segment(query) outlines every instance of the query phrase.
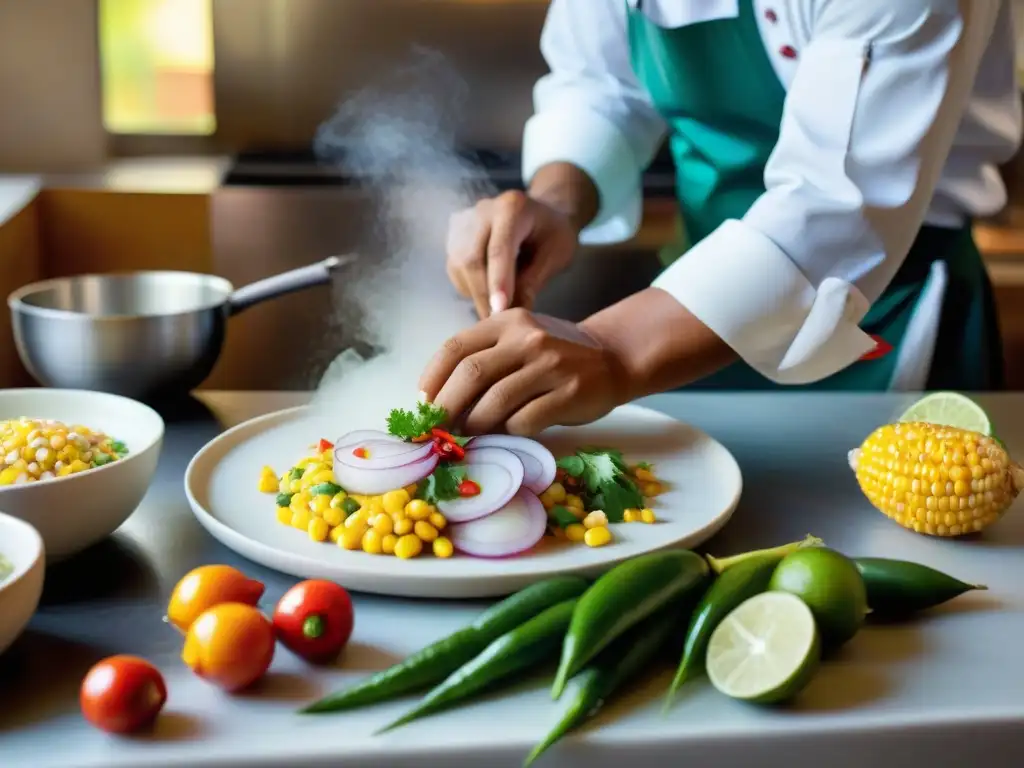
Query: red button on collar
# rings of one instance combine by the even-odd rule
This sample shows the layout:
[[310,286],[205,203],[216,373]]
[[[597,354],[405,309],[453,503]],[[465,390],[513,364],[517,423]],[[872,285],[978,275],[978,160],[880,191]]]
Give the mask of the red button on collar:
[[798,54],[796,49],[789,45],[785,45],[780,48],[779,52],[781,56],[790,59],[796,59]]
[[776,12],[772,9],[767,9],[764,14],[765,17],[768,22],[774,24],[778,22],[778,16]]

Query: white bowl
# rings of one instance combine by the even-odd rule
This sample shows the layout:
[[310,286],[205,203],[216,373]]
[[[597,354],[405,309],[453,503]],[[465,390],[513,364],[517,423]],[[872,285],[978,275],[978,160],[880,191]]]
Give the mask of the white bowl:
[[0,390],[0,421],[23,417],[59,420],[70,425],[79,424],[101,431],[126,444],[129,452],[124,458],[101,467],[63,477],[26,484],[0,486],[0,510],[27,522],[37,529],[43,540],[48,561],[63,559],[79,552],[107,537],[128,519],[143,499],[155,473],[164,434],[164,422],[156,412],[144,404],[121,396],[92,391],[39,388]]
[[0,579],[0,653],[4,652],[22,632],[35,612],[42,592],[45,568],[44,543],[38,532],[31,526],[16,518],[0,513],[0,552],[15,568],[7,579]]

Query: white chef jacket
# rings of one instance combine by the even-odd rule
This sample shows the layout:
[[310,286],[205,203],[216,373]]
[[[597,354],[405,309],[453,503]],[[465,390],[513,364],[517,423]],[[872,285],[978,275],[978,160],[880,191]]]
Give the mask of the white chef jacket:
[[[1021,137],[1021,100],[1015,78],[1015,45],[1009,0],[753,0],[763,43],[787,95],[779,139],[764,172],[766,190],[741,220],[728,220],[664,271],[653,285],[670,293],[763,375],[778,383],[812,383],[843,369],[874,348],[874,341],[857,326],[894,276],[923,222],[956,227],[972,216],[992,215],[1004,206],[1007,194],[995,166],[1013,157]],[[627,0],[552,0],[540,44],[551,71],[535,85],[535,110],[524,131],[523,174],[528,181],[542,165],[559,161],[575,164],[594,180],[601,200],[598,215],[580,236],[585,245],[627,240],[638,230],[642,206],[641,177],[668,131],[631,69],[626,26]],[[666,29],[738,15],[738,0],[644,0],[641,12]],[[922,332],[933,344],[939,310],[934,306]]]

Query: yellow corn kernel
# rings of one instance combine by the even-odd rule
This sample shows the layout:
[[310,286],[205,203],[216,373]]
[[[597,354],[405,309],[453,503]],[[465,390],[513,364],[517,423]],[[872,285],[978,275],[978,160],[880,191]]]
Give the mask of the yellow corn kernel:
[[307,530],[309,538],[316,542],[322,542],[326,541],[330,532],[330,526],[321,518],[315,517],[309,521]]
[[350,515],[343,521],[343,525],[348,528],[361,527],[365,529],[369,527],[367,517],[360,511]]
[[656,476],[648,469],[639,467],[634,470],[634,477],[641,482],[656,482],[657,480]]
[[283,477],[279,482],[277,489],[279,493],[291,493],[291,481],[287,477]]
[[[276,513],[278,522],[290,526],[293,514],[289,507],[278,507]],[[2,473],[0,473],[0,484],[4,484],[3,481]]]
[[656,516],[653,510],[649,508],[643,508],[640,512],[642,522],[650,524],[656,522]]
[[558,482],[553,482],[547,489],[540,494],[540,499],[543,505],[549,509],[556,505],[565,503],[567,496],[566,490],[562,484]]
[[382,501],[384,511],[390,514],[403,511],[405,507],[410,501],[410,494],[403,489],[386,492],[383,496]]
[[345,533],[347,529],[342,526],[331,527],[328,538],[331,542],[335,543],[339,543],[340,539]]
[[350,551],[356,551],[361,549],[363,536],[366,532],[366,528],[362,525],[357,527],[346,527],[342,528],[342,533],[337,540],[337,543],[343,548]]
[[623,521],[627,523],[639,522],[641,519],[641,511],[633,508],[624,509],[623,516]]
[[448,522],[442,513],[435,511],[429,515],[428,522],[439,531],[444,529]]
[[394,555],[395,547],[397,543],[398,537],[390,533],[383,536],[381,540],[382,552],[387,555]]
[[354,499],[362,508],[368,504],[369,497],[362,495],[354,494],[350,494],[350,497]]
[[90,468],[88,464],[80,460],[76,459],[70,465],[71,472],[74,473],[84,471]]
[[582,524],[571,524],[565,527],[565,535],[568,540],[575,542],[580,542],[584,541],[587,530]]
[[585,528],[590,529],[598,527],[606,527],[608,524],[608,519],[604,512],[600,510],[594,510],[585,516],[582,523]]
[[307,530],[312,516],[308,509],[293,510],[292,513],[291,523],[294,528],[301,530]]
[[455,551],[452,542],[446,537],[440,536],[432,542],[432,549],[434,556],[442,559],[451,557]]
[[322,469],[315,473],[310,479],[309,485],[313,486],[326,483],[333,483],[334,479],[333,471],[330,469]]
[[406,504],[405,509],[405,515],[415,521],[427,520],[434,510],[432,506],[422,499],[413,499]]
[[587,529],[584,535],[584,541],[587,546],[594,547],[598,547],[603,546],[611,542],[612,536],[608,527],[604,526],[600,526]]
[[292,496],[290,502],[290,506],[293,511],[304,510],[309,511],[309,507],[310,497],[305,493],[300,491]]
[[375,531],[382,536],[393,533],[394,528],[394,524],[391,517],[385,513],[380,513],[371,518],[369,522],[371,526]]
[[408,534],[399,537],[395,545],[394,554],[401,559],[410,559],[419,555],[422,550],[422,542],[416,535]]
[[567,493],[564,504],[571,509],[573,508],[583,510],[584,506],[582,499],[579,496]]
[[69,444],[63,450],[59,451],[59,458],[67,463],[69,463],[79,458],[80,452],[76,446]]
[[641,484],[641,492],[644,497],[649,498],[653,498],[659,496],[664,490],[662,486],[659,482],[649,482]]
[[400,520],[407,519],[406,515],[405,515],[404,511],[400,512],[394,513],[389,516],[392,518],[393,522],[397,524]]
[[336,509],[341,509],[344,502],[347,497],[347,495],[343,490],[334,495],[331,499],[329,504],[331,508]]
[[394,522],[393,532],[400,537],[412,533],[414,526],[414,521],[408,518],[402,518]]
[[57,475],[62,477],[71,474],[72,470],[71,466],[65,466],[58,470]]
[[438,536],[438,531],[428,522],[424,520],[416,522],[414,526],[414,533],[425,543],[429,543],[435,540]]
[[296,479],[289,482],[289,492],[296,493],[302,490],[302,484],[301,480]]
[[364,508],[372,515],[384,513],[384,508],[382,498],[383,497],[377,496],[370,498],[367,505]]
[[342,510],[328,506],[322,513],[322,518],[332,527],[340,526],[343,522],[345,517]]
[[325,511],[330,510],[330,498],[328,495],[320,494],[311,499],[310,506],[313,514],[318,517],[322,517]]
[[382,536],[375,530],[371,528],[364,533],[362,540],[362,550],[368,554],[382,554],[383,550],[382,543]]
[[948,537],[981,531],[1003,515],[1024,486],[1024,470],[1010,458],[1004,448],[991,437],[964,430],[924,423],[897,423],[883,426],[873,432],[849,458],[859,486],[872,505],[903,527],[925,534]]
[[267,493],[274,493],[278,492],[278,481],[273,469],[268,466],[263,468],[263,470],[260,476],[258,488],[260,492]]

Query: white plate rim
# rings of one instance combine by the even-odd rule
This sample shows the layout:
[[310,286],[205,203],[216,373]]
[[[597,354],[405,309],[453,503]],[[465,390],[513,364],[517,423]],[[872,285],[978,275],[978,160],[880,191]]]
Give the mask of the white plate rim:
[[[184,490],[190,506],[199,523],[218,541],[232,551],[264,567],[300,578],[333,578],[329,576],[307,576],[316,573],[324,574],[335,569],[316,558],[276,548],[250,538],[220,520],[201,504],[192,489],[199,469],[208,456],[241,432],[258,433],[311,412],[313,406],[306,404],[287,408],[254,417],[231,427],[208,441],[190,460],[184,474]],[[738,506],[743,490],[742,471],[733,454],[721,443],[697,427],[680,421],[662,411],[631,403],[616,408],[612,413],[642,412],[680,423],[716,446],[728,462],[734,491],[728,504],[717,516],[701,527],[690,532],[683,540],[671,541],[663,546],[646,550],[650,552],[683,547],[686,540],[707,540],[727,524]],[[525,583],[564,575],[602,572],[636,555],[625,553],[620,557],[612,557],[598,564],[584,563],[577,566],[539,568],[528,575],[516,574]],[[430,581],[437,584],[461,584],[469,578],[476,582],[496,582],[511,578],[500,574],[468,577],[463,573],[431,574]],[[357,562],[345,568],[357,578],[380,577],[375,558],[365,564]],[[385,588],[388,580],[381,580],[379,589],[352,589],[363,593],[397,596],[412,596],[406,590]],[[500,589],[490,590],[470,589],[471,594],[478,597],[508,594],[509,590]],[[467,595],[436,595],[437,599],[466,599]],[[267,565],[268,560],[274,560],[278,565]]]

